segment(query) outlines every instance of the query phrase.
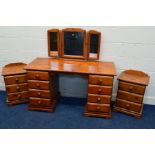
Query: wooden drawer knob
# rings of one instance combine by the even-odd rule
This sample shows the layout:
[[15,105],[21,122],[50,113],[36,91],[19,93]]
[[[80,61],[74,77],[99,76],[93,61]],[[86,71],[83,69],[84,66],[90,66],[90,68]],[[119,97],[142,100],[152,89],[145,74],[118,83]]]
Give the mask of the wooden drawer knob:
[[98,92],[101,93],[102,89],[98,89]]
[[38,83],[35,85],[38,87],[40,87],[40,84]]
[[19,79],[17,77],[16,80],[17,84],[19,81]]
[[100,78],[99,83],[102,84],[103,80],[101,79]]
[[126,109],[129,110],[130,104],[126,104]]
[[41,101],[38,101],[38,104],[41,104]]
[[39,74],[36,74],[35,77],[38,78],[39,78]]
[[135,97],[135,100],[138,100],[138,97]]
[[42,94],[39,92],[36,94],[39,96]]
[[96,109],[99,110],[100,110],[100,106],[97,106]]
[[133,89],[133,87],[131,85],[129,88],[129,91],[132,91]]
[[20,89],[19,85],[18,87],[17,85],[16,90],[19,91]]
[[21,95],[19,94],[16,96],[19,98],[21,98]]
[[101,101],[101,98],[98,98],[97,101]]
[[126,107],[129,107],[131,105],[127,104],[126,103]]

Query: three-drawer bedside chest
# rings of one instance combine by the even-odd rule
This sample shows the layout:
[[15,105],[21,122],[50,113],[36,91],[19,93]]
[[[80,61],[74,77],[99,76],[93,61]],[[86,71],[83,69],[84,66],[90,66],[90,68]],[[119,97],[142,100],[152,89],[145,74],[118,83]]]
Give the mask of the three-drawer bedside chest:
[[27,101],[29,97],[28,96],[28,90],[27,79],[26,70],[24,70],[24,66],[25,68],[27,64],[21,63],[10,63],[12,64],[5,65],[2,70],[2,75],[4,76],[4,80],[7,94],[7,101],[8,105],[20,104],[21,103]]
[[138,118],[140,118],[142,114],[143,108],[143,100],[145,92],[146,86],[148,85],[149,81],[149,75],[141,71],[131,70],[127,70],[123,72],[122,72],[118,78],[119,82],[118,90],[115,104],[113,110],[117,112],[121,112],[132,115]]

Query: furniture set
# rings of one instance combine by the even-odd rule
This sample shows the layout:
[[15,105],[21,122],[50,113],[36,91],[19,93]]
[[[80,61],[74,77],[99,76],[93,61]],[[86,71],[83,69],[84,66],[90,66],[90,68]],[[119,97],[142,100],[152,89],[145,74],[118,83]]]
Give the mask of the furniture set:
[[[84,110],[84,115],[88,116],[110,118],[112,117],[111,112],[111,102],[113,86],[114,76],[116,76],[116,71],[115,66],[113,62],[105,62],[99,61],[100,52],[101,34],[100,32],[92,30],[88,31],[82,29],[72,28],[68,28],[62,30],[54,29],[48,30],[47,34],[48,40],[48,58],[37,58],[30,63],[31,64],[15,63],[9,64],[3,67],[2,74],[4,78],[7,94],[7,102],[9,105],[18,104],[23,102],[28,101],[28,106],[29,110],[37,110],[42,111],[53,112],[56,105],[58,99],[61,94],[59,87],[59,73],[71,74],[75,74],[82,75],[88,80],[87,101]],[[145,87],[148,85],[149,79],[148,75],[140,71],[131,70],[127,70],[122,73],[118,78],[119,82],[119,86],[115,104],[113,109],[114,111],[127,113],[139,118],[142,114],[143,104],[143,99],[145,91]]]

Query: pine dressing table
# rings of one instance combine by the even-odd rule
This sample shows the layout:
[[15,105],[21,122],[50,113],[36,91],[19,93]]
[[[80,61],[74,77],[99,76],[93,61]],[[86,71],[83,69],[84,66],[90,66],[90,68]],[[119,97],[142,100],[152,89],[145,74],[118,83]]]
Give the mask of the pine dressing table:
[[112,89],[114,76],[116,75],[115,67],[113,62],[88,61],[76,60],[67,60],[60,58],[37,58],[25,67],[27,71],[28,86],[29,98],[30,99],[29,104],[29,110],[41,110],[46,111],[53,112],[56,104],[55,104],[59,95],[58,74],[61,73],[76,74],[85,75],[88,80],[88,97],[86,105],[84,114],[87,116],[95,116],[100,117],[111,118],[110,102],[111,102]]

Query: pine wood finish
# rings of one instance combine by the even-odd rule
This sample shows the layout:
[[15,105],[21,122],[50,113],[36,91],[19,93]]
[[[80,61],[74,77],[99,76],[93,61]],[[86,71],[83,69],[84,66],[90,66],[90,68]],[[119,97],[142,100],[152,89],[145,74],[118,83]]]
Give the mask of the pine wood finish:
[[[94,116],[99,117],[110,118],[112,117],[111,112],[110,106],[111,102],[112,90],[113,80],[114,76],[109,76],[89,75],[88,86],[88,96],[87,103],[85,109],[85,113],[83,113],[87,116]],[[97,89],[94,89],[95,88]]]
[[112,87],[110,86],[103,86],[93,85],[89,84],[88,89],[88,93],[91,94],[96,94],[107,95],[111,95],[112,93]]
[[141,71],[132,70],[129,70],[122,72],[118,78],[119,82],[118,92],[117,95],[116,102],[114,106],[114,111],[121,112],[132,115],[138,118],[140,118],[142,114],[143,108],[143,100],[146,86],[148,86],[149,82],[149,75]]
[[29,105],[29,110],[38,110],[42,111],[53,112],[54,111],[57,95],[56,89],[54,88],[58,87],[55,85],[58,83],[55,79],[55,76],[49,72],[45,71],[37,71],[33,70],[35,71],[29,71],[27,72],[28,82],[28,86],[30,102]]
[[27,64],[22,63],[18,62],[20,63],[12,63],[7,65],[3,67],[2,72],[2,76],[3,74],[7,93],[7,104],[10,105],[19,104],[23,102],[28,101],[28,94],[27,81],[26,70],[24,70]]
[[98,79],[99,83],[100,78],[104,80],[104,79],[106,75],[106,80],[102,82],[104,83],[108,83],[110,86],[112,83],[112,77],[117,74],[116,73],[115,66],[113,62],[92,61],[73,60],[66,60],[62,58],[36,58],[36,59],[26,66],[25,68],[28,72],[31,71],[35,72],[42,71],[52,72],[52,74],[57,73],[64,73],[79,74],[92,75],[96,75],[94,76],[89,77],[91,78]]
[[29,109],[32,110],[36,110],[53,111],[59,93],[58,86],[58,80],[57,75],[58,73],[79,74],[85,75],[88,79],[89,83],[88,88],[88,101],[85,108],[85,113],[84,111],[85,116],[93,116],[98,117],[111,118],[111,113],[110,106],[112,90],[113,78],[116,74],[115,67],[114,63],[110,62],[91,61],[73,60],[67,60],[60,58],[37,58],[32,62],[25,67],[28,73],[28,84],[30,95],[29,93],[30,98]]
[[[62,30],[56,29],[51,29],[47,31],[48,45],[48,56],[51,57],[61,58],[70,59],[75,59],[92,60],[99,60],[100,54],[101,35],[101,34],[102,33],[95,30],[90,30],[87,32],[86,30],[79,28],[67,28]],[[65,32],[69,32],[74,33],[79,32],[83,32],[84,36],[83,37],[83,55],[76,55],[72,54],[68,55],[65,55],[64,48],[64,44],[65,40],[64,35]],[[94,35],[97,39],[97,43],[94,43],[94,41],[91,39]],[[96,50],[92,52],[92,48],[93,44],[96,48]],[[53,39],[51,34],[52,34],[57,38]],[[54,47],[54,49],[51,48]],[[56,49],[58,50],[53,50]],[[92,40],[92,42],[90,41]]]
[[[69,58],[74,59],[72,58],[77,59],[87,59],[87,51],[86,36],[86,31],[82,29],[78,28],[66,28],[68,29],[63,29],[62,32],[62,37],[61,35],[62,39],[62,51],[61,56],[64,58]],[[84,38],[83,45],[84,43],[83,50],[83,55],[79,56],[71,55],[65,55],[64,50],[64,40],[65,42],[64,37],[64,33],[66,32],[80,32],[84,33],[84,37],[83,40]]]

